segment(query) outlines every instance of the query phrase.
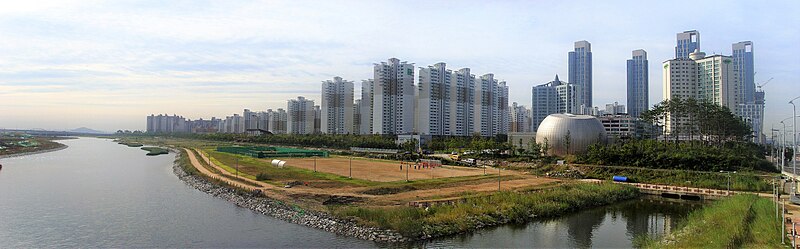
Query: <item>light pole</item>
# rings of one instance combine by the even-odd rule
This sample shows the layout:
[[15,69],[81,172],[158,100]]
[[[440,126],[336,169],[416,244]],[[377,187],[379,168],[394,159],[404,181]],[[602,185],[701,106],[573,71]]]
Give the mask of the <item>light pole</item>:
[[793,170],[796,178],[796,156],[797,144],[796,115],[796,107],[793,101],[799,98],[800,98],[800,96],[799,96],[795,98],[789,101],[789,102],[793,107],[793,113],[792,117],[793,121],[793,131],[792,135],[793,139],[792,156]]
[[721,169],[720,173],[726,173],[727,175],[728,180],[727,185],[727,194],[729,197],[731,189],[731,173],[736,173],[736,171],[722,171]]
[[237,157],[236,162],[236,176],[238,179],[239,175],[239,162],[238,164],[239,159]]
[[785,166],[785,144],[786,126],[784,122],[784,121],[779,122],[783,125],[782,141],[781,146],[781,156],[780,154],[781,162],[781,171],[783,171]]
[[349,162],[349,178],[352,179],[352,157],[350,157]]
[[317,157],[314,157],[314,171],[316,174],[317,170],[317,166],[316,168],[317,164],[316,162],[317,162],[316,158],[317,160]]

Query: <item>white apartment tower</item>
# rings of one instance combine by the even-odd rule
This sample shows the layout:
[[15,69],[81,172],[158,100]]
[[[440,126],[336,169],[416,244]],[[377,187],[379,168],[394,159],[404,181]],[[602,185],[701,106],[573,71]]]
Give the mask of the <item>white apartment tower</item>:
[[504,81],[499,82],[495,79],[493,74],[489,73],[482,76],[476,79],[475,96],[476,103],[475,106],[475,127],[474,132],[478,133],[482,136],[494,136],[498,134],[507,134],[508,124],[508,87]]
[[451,128],[451,104],[453,104],[451,93],[451,83],[452,71],[446,69],[446,64],[442,62],[419,70],[418,94],[417,103],[418,112],[417,121],[418,132],[427,135],[452,135]]
[[315,118],[314,101],[305,99],[305,97],[300,96],[296,99],[291,99],[287,101],[287,133],[292,134],[310,134],[314,132],[314,120]]
[[360,114],[360,121],[359,134],[365,135],[374,133],[372,127],[373,123],[373,119],[374,89],[374,79],[369,79],[367,80],[362,80],[360,108],[359,110]]
[[395,58],[391,58],[387,62],[383,62],[374,66],[374,85],[372,121],[372,132],[376,134],[409,134],[414,131],[415,121],[415,98],[414,75],[414,65],[406,62],[402,62]]
[[353,112],[354,82],[344,80],[340,77],[334,77],[333,80],[323,81],[321,95],[322,100],[321,107],[320,127],[322,133],[331,134],[348,134],[353,133]]
[[[741,85],[733,64],[733,60],[731,56],[716,55],[708,56],[703,52],[695,51],[689,55],[689,58],[681,58],[665,61],[663,65],[663,96],[665,100],[678,98],[683,99],[693,98],[699,101],[705,101],[730,108],[732,110],[736,110],[738,105],[743,102],[743,98],[740,94]],[[668,117],[666,124],[666,132],[671,132],[675,127],[672,120]]]
[[266,130],[274,134],[287,134],[287,124],[288,114],[284,109],[280,108],[275,111],[271,110],[273,109],[268,109],[267,112],[268,122]]
[[450,131],[453,136],[471,136],[475,129],[475,119],[476,93],[475,86],[476,80],[475,75],[471,74],[469,68],[463,68],[451,73],[450,98]]

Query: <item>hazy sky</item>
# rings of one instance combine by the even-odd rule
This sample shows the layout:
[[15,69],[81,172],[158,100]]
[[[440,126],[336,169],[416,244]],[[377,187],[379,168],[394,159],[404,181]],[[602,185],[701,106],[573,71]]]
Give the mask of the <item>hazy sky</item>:
[[764,87],[767,103],[765,129],[791,115],[789,100],[800,95],[800,1],[366,1],[97,1],[55,2],[26,0],[0,2],[0,128],[72,129],[83,126],[106,131],[145,128],[145,116],[154,113],[179,114],[191,119],[221,117],[248,109],[286,108],[286,100],[301,95],[319,102],[321,81],[337,76],[355,81],[359,97],[361,80],[372,78],[372,64],[395,57],[421,67],[444,61],[451,70],[469,66],[474,74],[494,73],[496,78],[509,82],[510,100],[530,107],[531,86],[551,81],[556,74],[567,80],[567,52],[573,50],[573,41],[586,40],[592,43],[594,79],[594,105],[599,106],[616,101],[626,103],[626,62],[634,49],[646,49],[650,63],[650,105],[662,100],[661,62],[674,57],[675,34],[683,31],[695,29],[701,32],[701,49],[709,54],[731,54],[731,43],[747,40],[754,41],[756,82],[775,79]]

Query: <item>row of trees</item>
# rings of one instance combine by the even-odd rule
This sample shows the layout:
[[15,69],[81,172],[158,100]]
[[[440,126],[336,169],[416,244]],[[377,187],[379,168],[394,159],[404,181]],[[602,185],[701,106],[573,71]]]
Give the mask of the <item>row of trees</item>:
[[467,150],[479,152],[486,150],[504,151],[510,149],[510,145],[507,141],[507,135],[498,135],[494,137],[483,137],[478,134],[474,134],[473,136],[467,137],[453,137],[449,136],[435,137],[429,141],[425,147],[430,150],[439,151],[454,151]]
[[215,133],[210,134],[175,134],[174,136],[209,140],[243,142],[280,145],[303,146],[320,148],[343,149],[349,149],[352,147],[362,147],[388,149],[396,149],[401,148],[395,142],[395,136],[369,135],[343,135],[321,134],[281,134],[257,136],[249,136],[245,134]]
[[[652,125],[657,129],[649,129],[650,137],[655,137],[659,135],[658,132],[669,135],[664,137],[665,142],[670,135],[676,143],[682,137],[692,141],[698,138],[703,141],[712,142],[718,145],[722,145],[727,141],[744,141],[751,137],[752,132],[749,125],[743,120],[731,112],[729,108],[706,101],[699,101],[693,98],[686,99],[676,98],[663,101],[652,108],[642,113],[640,118],[644,122]],[[666,125],[669,121],[671,130],[667,131]]]
[[730,171],[738,170],[751,171],[765,171],[774,172],[778,170],[764,158],[764,152],[763,148],[752,143],[729,141],[725,146],[697,145],[689,143],[677,143],[672,146],[660,146],[665,142],[654,140],[632,140],[625,143],[605,145],[592,145],[587,152],[578,157],[579,163],[601,165],[628,166],[661,169],[675,169],[705,171],[711,171],[716,172],[721,170]]

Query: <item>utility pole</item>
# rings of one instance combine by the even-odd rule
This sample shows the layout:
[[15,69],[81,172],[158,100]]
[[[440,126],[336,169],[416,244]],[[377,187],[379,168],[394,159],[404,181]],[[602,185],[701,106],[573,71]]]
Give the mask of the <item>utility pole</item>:
[[[406,167],[405,166],[406,170],[406,179],[407,177],[406,181],[409,182],[409,169],[410,165],[405,165]],[[404,164],[404,162],[401,162],[401,164]]]
[[501,177],[501,173],[499,165],[498,166],[498,191],[500,191],[501,185],[500,187],[501,180],[500,175]]
[[352,179],[352,157],[350,157],[349,164],[349,178]]
[[317,164],[317,159],[316,161],[317,157],[314,157],[314,171],[316,174],[317,170],[317,166],[316,168]]
[[239,175],[239,160],[240,159],[236,158],[236,176],[238,179]]

